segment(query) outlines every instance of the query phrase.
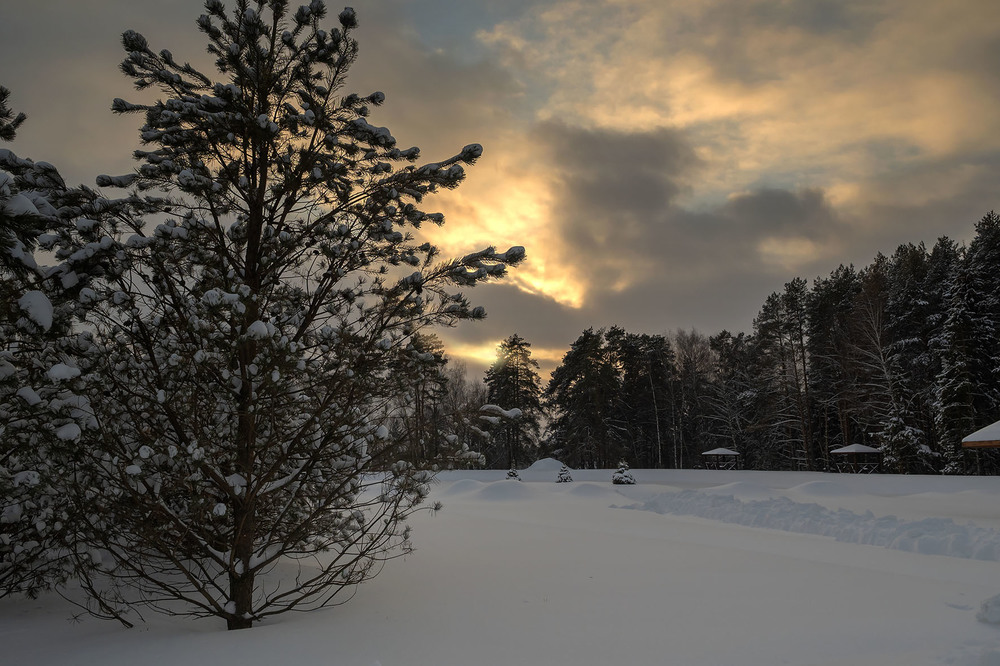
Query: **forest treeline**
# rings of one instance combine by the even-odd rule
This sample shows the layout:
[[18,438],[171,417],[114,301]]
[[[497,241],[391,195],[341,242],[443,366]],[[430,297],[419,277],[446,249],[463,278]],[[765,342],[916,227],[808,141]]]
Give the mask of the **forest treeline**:
[[[943,236],[930,249],[923,244],[901,244],[890,257],[880,253],[864,268],[843,265],[810,283],[799,276],[765,299],[749,333],[723,331],[709,336],[693,330],[661,335],[629,332],[619,327],[583,330],[544,386],[530,353],[530,343],[516,335],[505,340],[485,378],[487,401],[522,413],[482,442],[488,466],[499,468],[526,464],[548,454],[574,467],[612,467],[624,459],[637,468],[688,468],[701,466],[703,452],[720,446],[738,451],[746,469],[831,469],[830,450],[859,443],[881,450],[883,471],[897,473],[996,474],[1000,460],[992,450],[971,451],[961,448],[962,437],[1000,418],[1000,218],[992,211],[977,223],[973,240],[965,246]],[[475,410],[469,410],[467,422],[475,421]]]

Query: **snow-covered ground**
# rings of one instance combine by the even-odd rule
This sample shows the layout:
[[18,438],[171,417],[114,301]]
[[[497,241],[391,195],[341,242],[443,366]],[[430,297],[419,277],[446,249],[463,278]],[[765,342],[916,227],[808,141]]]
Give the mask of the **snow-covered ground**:
[[747,666],[804,665],[917,665],[1000,666],[1000,626],[976,621],[983,602],[1000,592],[1000,478],[857,476],[810,473],[633,470],[636,486],[612,486],[610,470],[573,472],[573,483],[554,484],[560,464],[546,459],[521,473],[522,482],[505,480],[505,471],[442,473],[431,497],[445,503],[445,510],[414,517],[415,554],[391,563],[346,605],[309,614],[285,616],[245,632],[225,632],[220,623],[148,616],[149,624],[130,630],[95,620],[68,621],[74,608],[57,597],[0,602],[0,662],[7,664],[91,664],[101,666],[175,664],[230,666],[321,664],[338,666],[663,665]]

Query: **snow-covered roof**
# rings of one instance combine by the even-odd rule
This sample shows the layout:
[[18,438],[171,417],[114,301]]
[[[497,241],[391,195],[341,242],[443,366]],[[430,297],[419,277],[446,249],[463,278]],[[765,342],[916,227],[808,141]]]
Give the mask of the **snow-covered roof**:
[[837,449],[831,450],[830,453],[838,454],[859,453],[879,453],[879,450],[875,448],[861,444],[854,444],[846,446]]
[[729,449],[720,447],[709,451],[703,452],[702,455],[739,455],[739,453],[735,451]]
[[978,430],[962,439],[962,445],[965,447],[991,447],[1000,446],[1000,421],[998,421]]

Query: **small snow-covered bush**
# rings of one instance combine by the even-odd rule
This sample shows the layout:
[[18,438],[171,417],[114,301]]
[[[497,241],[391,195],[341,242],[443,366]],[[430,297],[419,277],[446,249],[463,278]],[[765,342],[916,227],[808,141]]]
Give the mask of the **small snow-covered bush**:
[[512,468],[508,472],[506,478],[509,480],[516,480],[521,481],[520,477],[516,469]]
[[988,599],[982,603],[980,610],[976,616],[977,620],[984,623],[993,624],[1000,624],[1000,594]]
[[620,485],[633,485],[637,483],[630,471],[628,463],[624,461],[621,461],[618,468],[613,475],[612,480],[613,484]]
[[558,483],[563,483],[572,482],[572,478],[569,469],[566,465],[562,465],[558,473],[556,481]]

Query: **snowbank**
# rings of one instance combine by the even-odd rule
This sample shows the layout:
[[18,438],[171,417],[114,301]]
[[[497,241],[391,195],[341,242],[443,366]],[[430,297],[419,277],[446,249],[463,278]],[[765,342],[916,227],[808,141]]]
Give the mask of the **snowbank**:
[[[887,548],[920,553],[1000,562],[1000,530],[958,524],[948,518],[929,518],[913,521],[905,521],[892,516],[876,518],[872,513],[858,514],[844,509],[832,510],[816,504],[796,502],[784,497],[747,501],[742,501],[732,496],[693,490],[659,494],[645,502],[622,507],[673,515],[689,515],[757,528],[764,528],[832,537],[839,541],[882,546]],[[832,488],[820,487],[829,492]]]

